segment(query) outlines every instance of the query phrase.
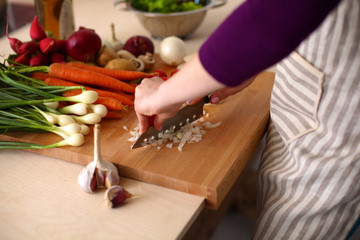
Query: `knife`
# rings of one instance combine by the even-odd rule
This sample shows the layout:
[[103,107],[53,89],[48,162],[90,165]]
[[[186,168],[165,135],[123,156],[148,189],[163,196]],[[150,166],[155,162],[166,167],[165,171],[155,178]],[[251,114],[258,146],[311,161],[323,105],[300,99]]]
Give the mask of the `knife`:
[[146,132],[139,136],[135,143],[130,147],[133,149],[145,146],[150,144],[159,139],[159,135],[163,133],[175,132],[183,126],[188,123],[190,123],[198,119],[203,116],[203,106],[210,101],[210,96],[206,96],[201,99],[196,103],[191,105],[187,105],[183,107],[179,110],[175,116],[164,121],[163,125],[161,130],[157,130],[152,126],[148,128]]

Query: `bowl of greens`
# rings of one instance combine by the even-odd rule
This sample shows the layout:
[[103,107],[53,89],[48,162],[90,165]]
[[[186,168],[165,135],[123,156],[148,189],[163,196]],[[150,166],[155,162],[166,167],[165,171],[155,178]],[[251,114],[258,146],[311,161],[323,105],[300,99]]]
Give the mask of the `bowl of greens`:
[[162,39],[169,36],[176,36],[184,39],[189,38],[194,31],[200,26],[206,14],[207,10],[224,5],[227,0],[120,0],[115,2],[115,6],[119,9],[119,4],[125,3],[126,7],[121,9],[129,10],[135,13],[136,16],[147,31],[156,39]]

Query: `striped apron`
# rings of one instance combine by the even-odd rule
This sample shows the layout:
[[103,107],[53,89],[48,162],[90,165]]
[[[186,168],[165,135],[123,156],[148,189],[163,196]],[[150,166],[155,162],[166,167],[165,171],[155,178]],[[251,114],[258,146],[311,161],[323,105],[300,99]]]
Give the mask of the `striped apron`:
[[258,172],[258,218],[255,225],[254,239],[286,240],[299,239],[316,239],[333,240],[345,239],[360,215],[360,0],[344,0],[327,17],[317,30],[310,35],[298,48],[295,52],[278,64],[275,82],[271,99],[271,118],[267,135],[267,140]]

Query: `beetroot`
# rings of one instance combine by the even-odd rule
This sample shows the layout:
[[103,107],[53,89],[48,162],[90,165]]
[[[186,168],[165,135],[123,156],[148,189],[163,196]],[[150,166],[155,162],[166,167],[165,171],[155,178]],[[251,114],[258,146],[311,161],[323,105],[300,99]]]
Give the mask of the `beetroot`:
[[6,34],[8,39],[10,43],[11,48],[12,48],[15,53],[20,54],[20,50],[19,49],[22,44],[22,41],[19,40],[15,38],[10,38],[8,32],[8,22],[6,25]]
[[29,65],[30,60],[30,56],[26,54],[21,54],[17,56],[14,60],[14,62],[25,65]]
[[39,43],[39,48],[42,53],[46,55],[49,54],[50,54],[56,50],[56,40],[54,38],[49,37],[42,39]]
[[21,54],[25,54],[29,56],[33,55],[34,54],[35,54],[38,49],[38,45],[34,42],[32,41],[28,41],[30,42],[24,42],[19,48],[19,52],[17,53]]
[[123,49],[128,51],[137,57],[140,55],[144,55],[148,52],[152,54],[154,53],[154,45],[152,41],[148,37],[138,35],[140,36],[134,36],[128,39],[125,43]]
[[36,15],[35,15],[31,25],[30,28],[30,35],[31,39],[35,41],[39,41],[47,37],[45,30],[44,30],[39,21]]
[[55,52],[52,55],[51,53],[50,59],[50,63],[65,63],[65,56],[59,53]]
[[30,59],[29,64],[31,67],[34,66],[43,66],[48,65],[48,60],[46,56],[42,54],[37,54],[39,55],[36,55]]
[[66,49],[67,55],[77,60],[85,62],[92,62],[95,58],[101,48],[102,44],[100,36],[96,34],[94,30],[85,28],[80,26],[79,30],[70,35],[67,41]]
[[57,52],[63,55],[66,55],[66,48],[67,40],[57,40],[56,43],[56,52]]
[[43,39],[47,36],[45,31],[41,25],[36,15],[35,15],[31,25],[30,28],[30,35],[31,39],[35,41],[39,41]]

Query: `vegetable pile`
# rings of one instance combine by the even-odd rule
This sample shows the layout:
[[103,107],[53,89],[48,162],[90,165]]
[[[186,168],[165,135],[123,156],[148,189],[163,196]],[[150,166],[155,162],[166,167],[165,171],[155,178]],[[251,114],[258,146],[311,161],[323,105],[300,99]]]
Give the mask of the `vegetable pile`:
[[32,22],[30,29],[30,33],[31,41],[22,42],[21,40],[15,38],[11,38],[8,33],[8,24],[6,27],[6,34],[9,40],[11,48],[16,54],[9,56],[13,61],[20,64],[33,66],[48,65],[52,63],[59,62],[64,62],[66,55],[66,40],[57,40],[53,37],[51,35],[47,35],[40,23],[36,15]]
[[[127,106],[134,106],[134,95],[136,84],[131,82],[146,77],[151,77],[159,75],[156,73],[150,74],[142,72],[119,70],[113,70],[89,65],[79,62],[70,62],[65,64],[57,63],[52,64],[49,66],[41,66],[26,68],[18,71],[23,72],[27,72],[34,78],[45,81],[43,83],[52,86],[80,86],[87,90],[95,91],[99,96],[95,103],[104,105],[108,111],[106,118],[121,118],[121,114],[119,111],[127,110]],[[76,90],[68,90],[61,93],[65,97],[70,97],[78,94],[82,91],[78,89]]]
[[[12,63],[8,66],[4,64],[0,64],[0,134],[15,131],[46,132],[51,132],[61,136],[63,140],[45,145],[34,143],[7,141],[0,141],[0,149],[36,149],[51,148],[70,145],[73,146],[80,146],[84,141],[84,135],[89,133],[88,124],[95,124],[100,122],[102,118],[106,116],[107,110],[102,104],[94,104],[98,98],[98,94],[94,91],[88,91],[80,86],[49,86],[42,82],[28,76],[27,73],[32,71],[34,67],[13,65],[12,60],[6,60]],[[79,94],[67,97],[62,95],[65,91],[80,90]]]

